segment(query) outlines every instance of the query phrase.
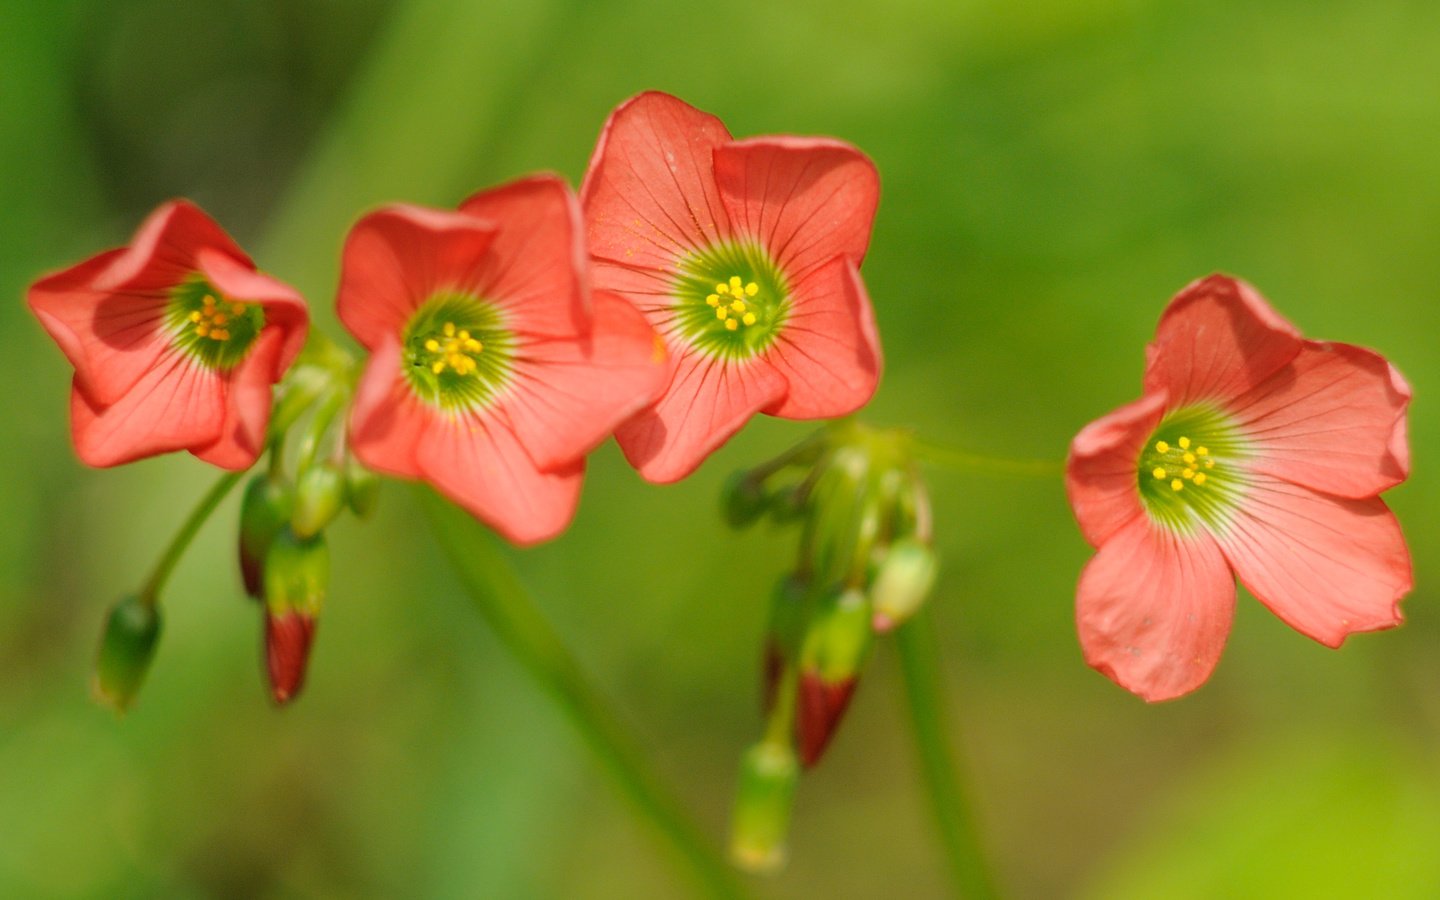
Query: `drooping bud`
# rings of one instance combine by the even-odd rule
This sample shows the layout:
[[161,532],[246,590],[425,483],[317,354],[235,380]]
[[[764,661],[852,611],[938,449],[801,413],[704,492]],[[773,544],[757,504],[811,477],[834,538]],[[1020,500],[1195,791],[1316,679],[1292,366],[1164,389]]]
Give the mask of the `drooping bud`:
[[858,589],[850,588],[824,603],[809,625],[802,645],[796,728],[801,763],[807,768],[816,764],[822,757],[849,704],[862,667],[872,645],[871,608],[867,597]]
[[303,539],[319,534],[339,513],[346,501],[346,480],[338,466],[329,462],[321,462],[306,469],[299,477],[296,485],[294,509],[290,521],[291,528],[295,535]]
[[783,579],[777,586],[772,596],[769,620],[764,645],[762,699],[762,709],[767,715],[773,707],[779,682],[787,663],[795,661],[798,657],[805,626],[806,602],[809,585],[806,580],[793,574]]
[[323,606],[329,578],[329,554],[322,534],[300,539],[288,526],[277,534],[265,560],[266,647],[267,669],[274,701],[283,704],[294,698],[302,687],[318,617]]
[[932,588],[938,572],[937,560],[931,548],[914,537],[906,537],[897,540],[888,548],[878,567],[870,588],[870,595],[873,608],[873,626],[876,632],[885,633],[906,621],[920,609]]
[[161,619],[157,608],[130,594],[110,609],[100,644],[92,687],[97,701],[122,714],[132,705],[151,664],[161,631]]
[[346,500],[353,513],[362,519],[367,518],[372,514],[378,502],[380,487],[380,478],[352,457],[347,462],[345,471],[346,485]]
[[745,870],[755,872],[775,871],[784,863],[789,824],[798,774],[794,751],[786,744],[766,740],[750,748],[743,757],[732,823],[730,853],[735,864]]
[[262,474],[253,478],[247,486],[242,502],[238,548],[240,567],[245,590],[249,596],[260,599],[263,595],[264,562],[266,553],[279,530],[289,521],[293,510],[293,494],[287,486]]
[[768,499],[762,481],[749,472],[741,471],[732,474],[727,480],[722,493],[723,510],[726,521],[732,528],[741,529],[753,524],[766,510]]

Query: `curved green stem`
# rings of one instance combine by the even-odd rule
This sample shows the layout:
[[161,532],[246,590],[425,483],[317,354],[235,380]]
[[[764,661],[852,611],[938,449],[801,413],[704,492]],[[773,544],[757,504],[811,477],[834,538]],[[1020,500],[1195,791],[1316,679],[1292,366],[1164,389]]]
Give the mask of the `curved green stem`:
[[156,606],[160,593],[174,568],[203,524],[243,476],[245,472],[229,472],[220,478],[202,498],[174,536],[139,593],[139,600],[151,609]]
[[924,610],[896,631],[896,637],[908,705],[928,797],[942,839],[954,886],[959,896],[975,900],[999,896],[985,857],[977,826],[962,783],[954,771],[938,656],[930,613]]
[[1040,460],[1019,460],[997,457],[990,457],[915,439],[912,444],[916,457],[924,461],[958,470],[993,475],[1048,478],[1064,474],[1064,461]]
[[578,663],[536,605],[492,537],[467,515],[428,490],[421,490],[422,499],[436,535],[473,604],[513,656],[561,708],[625,796],[666,841],[708,895],[716,897],[742,897],[746,894],[738,879],[656,775],[622,721],[580,669]]

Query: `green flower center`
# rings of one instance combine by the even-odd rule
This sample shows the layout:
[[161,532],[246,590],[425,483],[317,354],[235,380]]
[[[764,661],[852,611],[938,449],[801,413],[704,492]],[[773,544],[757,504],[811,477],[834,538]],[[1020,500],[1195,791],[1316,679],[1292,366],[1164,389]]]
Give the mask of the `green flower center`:
[[1145,445],[1139,459],[1137,476],[1142,503],[1152,519],[1178,531],[1188,532],[1201,523],[1213,530],[1223,529],[1243,495],[1247,482],[1243,465],[1235,465],[1250,454],[1248,443],[1231,420],[1211,405],[1184,407],[1167,414]]
[[493,304],[472,294],[456,291],[442,291],[433,295],[413,314],[402,333],[403,370],[417,397],[434,407],[451,412],[481,408],[493,401],[508,383],[516,343],[514,334],[506,327],[503,312]]
[[675,320],[680,334],[696,348],[710,355],[730,359],[747,359],[759,354],[773,342],[787,319],[789,310],[789,286],[776,264],[757,243],[726,241],[683,259],[678,266],[679,274],[673,289]]
[[243,360],[266,323],[262,305],[227,298],[198,273],[194,273],[172,289],[165,313],[165,322],[176,346],[210,369],[225,371],[232,368]]

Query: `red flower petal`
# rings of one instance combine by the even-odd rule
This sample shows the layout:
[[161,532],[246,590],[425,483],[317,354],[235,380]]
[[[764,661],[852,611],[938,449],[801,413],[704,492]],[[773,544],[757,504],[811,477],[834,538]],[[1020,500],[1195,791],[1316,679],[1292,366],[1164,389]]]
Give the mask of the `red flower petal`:
[[375,349],[358,384],[348,423],[349,442],[357,457],[370,469],[397,477],[416,478],[421,474],[417,459],[417,449],[435,411],[416,398],[401,369],[402,349],[397,338],[392,338]]
[[729,223],[715,183],[713,150],[732,138],[720,120],[664,93],[645,92],[620,105],[606,121],[580,191],[587,224],[589,249],[593,256],[636,267],[670,271],[677,257],[730,235]]
[[495,239],[496,225],[471,215],[399,204],[385,207],[362,218],[350,231],[343,250],[341,282],[336,301],[339,318],[362,345],[373,351],[387,340],[396,339],[414,311],[440,289],[474,290],[486,261],[486,252]]
[[1386,629],[1402,622],[1398,602],[1412,587],[1411,560],[1397,521],[1380,498],[1348,499],[1319,494],[1306,488],[1261,476],[1257,478],[1219,542],[1244,585],[1278,616],[1299,631],[1330,647],[1338,647],[1350,633]]
[[1235,589],[1231,572],[1213,538],[1203,531],[1187,537],[1153,525],[1146,516],[1137,516],[1108,539],[1082,572],[1077,595],[1077,626],[1087,663],[1125,688],[1152,702],[1173,699],[1196,689],[1209,677],[1221,655],[1233,616]]
[[1148,394],[1087,425],[1073,440],[1066,468],[1066,489],[1077,521],[1087,541],[1097,548],[1142,511],[1138,487],[1138,460],[1148,438],[1159,424],[1167,405],[1167,395],[1163,392]]
[[242,471],[254,463],[264,446],[272,401],[272,386],[285,369],[277,364],[286,347],[286,333],[280,329],[267,327],[261,333],[245,358],[236,368],[222,377],[226,383],[223,395],[226,411],[216,439],[210,446],[188,448],[201,460],[226,469]]
[[828,265],[814,270],[792,290],[790,314],[774,343],[763,356],[789,382],[785,396],[763,410],[766,414],[793,419],[830,418],[850,414],[867,403],[877,387],[881,366],[879,340],[869,299],[853,258],[842,256],[833,258]]
[[1293,359],[1303,343],[1297,330],[1277,314],[1253,288],[1241,281],[1216,274],[1186,287],[1168,306],[1159,323],[1155,341],[1150,345],[1144,383],[1146,394],[1163,389],[1168,391],[1173,409],[1208,400],[1228,400],[1252,389]]
[[601,292],[595,295],[594,331],[587,338],[535,338],[522,344],[515,358],[511,384],[504,395],[503,410],[520,441],[540,470],[567,466],[605,440],[620,422],[657,399],[668,373],[664,347],[639,311],[616,295]]
[[204,247],[196,255],[198,271],[227,298],[257,304],[263,308],[265,315],[264,333],[276,330],[283,335],[280,346],[272,359],[273,370],[265,373],[271,383],[278,381],[293,362],[305,344],[308,332],[308,310],[302,297],[290,286],[240,263],[231,257]]
[[196,257],[202,248],[230,256],[239,263],[253,269],[253,261],[215,221],[190,202],[176,199],[160,206],[147,217],[130,244],[96,282],[95,287],[103,291],[136,294],[151,294],[166,292],[197,270]]
[[821,138],[767,137],[726,144],[714,150],[714,176],[736,237],[753,237],[765,247],[793,283],[804,280],[814,268],[827,264],[835,255],[848,255],[858,267],[868,245],[879,194],[879,175],[869,158],[852,146],[839,141]]
[[783,397],[786,389],[785,378],[761,356],[745,361],[729,361],[673,348],[668,388],[658,402],[617,428],[616,438],[627,459],[645,479],[654,483],[668,483],[680,480],[696,469],[705,457],[727,441],[753,414]]
[[114,466],[164,452],[209,445],[219,433],[226,416],[223,376],[206,368],[177,350],[161,358],[118,402],[108,406],[94,404],[78,386],[72,391],[71,412],[73,439],[78,456],[86,464],[97,467]]
[[1363,348],[1342,344],[1308,342],[1292,361],[1253,390],[1226,406],[1226,411],[1236,417],[1259,446],[1259,454],[1249,465],[1256,471],[1331,494],[1355,498],[1371,497],[1403,481],[1409,474],[1409,453],[1403,430],[1411,392],[1403,377],[1381,356]]
[[506,424],[483,412],[474,414],[434,418],[417,448],[417,458],[422,476],[450,498],[516,544],[529,545],[557,537],[575,516],[584,470],[583,458],[562,470],[540,472]]
[[461,205],[460,211],[499,224],[486,258],[477,271],[475,285],[479,294],[505,310],[508,325],[525,334],[571,336],[588,326],[589,312],[588,258],[584,240],[583,222],[576,198],[564,181],[553,175],[537,175],[473,195]]

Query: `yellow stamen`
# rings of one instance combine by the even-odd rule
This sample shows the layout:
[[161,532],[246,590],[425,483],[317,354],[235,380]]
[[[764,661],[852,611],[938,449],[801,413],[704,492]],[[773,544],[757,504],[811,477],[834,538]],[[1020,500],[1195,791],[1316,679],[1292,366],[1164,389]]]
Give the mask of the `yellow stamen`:
[[203,297],[203,305],[208,308],[214,307],[217,301],[214,296],[207,294]]
[[1178,442],[1181,449],[1188,449],[1191,443],[1189,438],[1183,436],[1179,438]]
[[744,325],[754,325],[757,319],[753,312],[746,312],[742,319]]
[[209,326],[205,324],[200,324],[195,328],[196,334],[200,337],[207,337],[209,333]]
[[228,321],[228,317],[224,313],[218,312],[213,315],[212,320],[213,324],[218,325],[224,325]]
[[718,294],[712,293],[707,296],[706,302],[709,306],[714,307],[718,306],[719,302],[719,298]]
[[1204,446],[1196,447],[1195,453],[1200,456],[1205,456],[1209,454],[1208,448]]
[[1156,443],[1155,448],[1158,452],[1163,454],[1169,452],[1170,448],[1169,444],[1162,440]]
[[745,286],[745,292],[747,296],[753,297],[758,293],[759,289],[758,283],[751,282]]
[[1207,458],[1205,461],[1205,466],[1208,468],[1212,468],[1215,466],[1215,462],[1213,458]]
[[1177,478],[1171,481],[1172,490],[1177,491],[1177,492],[1182,490],[1184,486],[1183,480]]
[[727,319],[725,323],[727,330],[734,331],[738,329],[739,325],[739,320],[731,318],[733,319]]
[[442,361],[436,361],[431,367],[432,372],[437,375],[442,373],[445,368],[445,363]]
[[442,348],[438,340],[432,338],[425,342],[424,346],[427,351],[433,352],[437,352]]
[[1196,462],[1196,458],[1195,454],[1186,452],[1183,456],[1184,462],[1188,465],[1192,465]]
[[1167,477],[1167,470],[1163,467],[1157,466],[1152,471],[1154,478],[1161,481]]
[[736,300],[729,305],[731,309],[738,313],[746,311],[746,304],[741,300]]
[[202,319],[202,315],[200,311],[196,310],[191,312],[188,318],[193,323],[199,323]]
[[232,314],[238,316],[244,313],[246,309],[245,304],[239,302],[231,303],[231,310]]
[[739,276],[731,276],[729,280],[729,285],[731,292],[737,294],[742,290],[743,284]]
[[1195,474],[1193,481],[1194,485],[1200,485],[1204,483],[1207,477],[1204,472],[1200,472]]
[[1191,468],[1186,468],[1181,472],[1182,478],[1189,480],[1195,476],[1195,470]]
[[726,320],[728,316],[728,308],[723,306],[716,309],[716,315],[717,319],[722,320]]
[[724,283],[720,283],[716,285],[715,290],[717,294],[729,294],[730,288],[728,284]]
[[442,329],[444,335],[447,337],[453,337],[456,333],[456,327],[453,323],[445,322]]

